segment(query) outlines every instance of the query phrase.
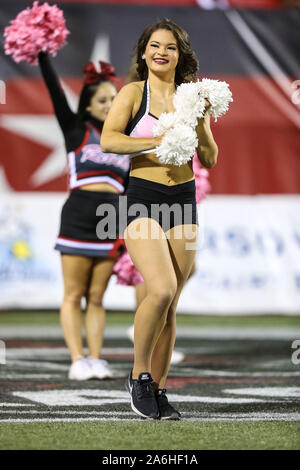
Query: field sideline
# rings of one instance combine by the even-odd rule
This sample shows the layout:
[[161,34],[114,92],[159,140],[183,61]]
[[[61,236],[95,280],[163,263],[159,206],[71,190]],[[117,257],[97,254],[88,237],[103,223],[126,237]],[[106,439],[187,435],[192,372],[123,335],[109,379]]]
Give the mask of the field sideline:
[[133,314],[117,312],[108,312],[103,358],[108,360],[114,372],[113,380],[77,382],[68,380],[69,356],[63,340],[57,312],[0,312],[0,338],[6,346],[6,364],[0,365],[0,449],[54,449],[133,450],[276,449],[300,449],[300,365],[291,361],[293,340],[300,339],[300,317],[282,316],[256,316],[238,317],[178,315],[176,349],[186,354],[184,361],[171,367],[167,386],[169,399],[182,413],[182,421],[176,422],[143,421],[131,411],[128,395],[124,387],[124,380],[132,364],[133,347],[125,332],[132,322]]

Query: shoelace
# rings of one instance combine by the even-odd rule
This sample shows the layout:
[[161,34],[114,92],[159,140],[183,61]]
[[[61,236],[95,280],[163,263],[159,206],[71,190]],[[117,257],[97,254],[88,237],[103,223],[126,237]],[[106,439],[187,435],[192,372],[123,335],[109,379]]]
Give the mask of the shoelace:
[[150,382],[140,382],[142,383],[137,382],[137,396],[139,399],[142,398],[151,398],[153,395],[152,383]]

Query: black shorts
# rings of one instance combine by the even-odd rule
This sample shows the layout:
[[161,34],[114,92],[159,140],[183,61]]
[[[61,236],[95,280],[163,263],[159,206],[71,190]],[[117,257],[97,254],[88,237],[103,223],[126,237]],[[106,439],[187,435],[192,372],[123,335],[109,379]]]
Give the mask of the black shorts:
[[[125,194],[120,198],[127,197],[127,213],[126,222],[127,226],[134,220],[138,218],[146,217],[154,219],[159,223],[163,230],[165,232],[177,225],[194,224],[198,224],[197,208],[195,196],[195,180],[171,186],[166,185],[140,178],[134,177],[129,177],[129,183]],[[126,227],[120,226],[120,231],[123,232]]]
[[[76,189],[71,192],[62,209],[60,230],[56,242],[55,249],[62,253],[93,257],[109,257],[113,258],[124,251],[124,241],[120,238],[118,227],[119,194],[113,193]],[[109,214],[103,210],[107,207],[111,209],[109,213],[111,216],[108,224],[104,223],[108,220]],[[102,213],[102,215],[96,215],[98,209],[98,214]]]

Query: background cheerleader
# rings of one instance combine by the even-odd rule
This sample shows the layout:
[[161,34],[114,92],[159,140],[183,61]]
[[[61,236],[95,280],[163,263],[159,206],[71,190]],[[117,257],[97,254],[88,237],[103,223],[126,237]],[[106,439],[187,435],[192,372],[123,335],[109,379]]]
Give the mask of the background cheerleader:
[[[5,52],[12,55],[16,63],[23,61],[33,65],[39,65],[53,104],[56,117],[63,133],[68,158],[70,195],[62,208],[60,230],[55,247],[61,254],[62,271],[64,284],[64,296],[60,311],[60,318],[66,343],[70,351],[72,362],[69,372],[69,379],[84,380],[94,377],[101,379],[111,377],[112,373],[106,362],[100,359],[105,321],[105,314],[102,301],[115,261],[123,249],[124,243],[118,236],[118,220],[109,221],[109,234],[103,230],[96,231],[96,227],[104,216],[96,217],[96,210],[101,203],[110,204],[118,217],[118,206],[119,194],[123,192],[129,169],[129,160],[127,156],[111,154],[104,155],[99,144],[103,124],[117,91],[114,82],[114,69],[111,65],[100,61],[98,65],[91,62],[84,68],[85,78],[79,101],[78,110],[75,114],[69,107],[66,97],[53,68],[48,54],[55,55],[65,44],[68,33],[63,13],[56,5],[50,6],[47,2],[40,5],[35,1],[32,7],[21,11],[5,30]],[[86,301],[85,328],[89,355],[84,359],[82,336],[81,302],[84,297]]]
[[[39,64],[53,103],[56,116],[65,138],[66,149],[68,153],[70,194],[62,209],[60,230],[55,247],[61,253],[62,269],[64,284],[64,296],[60,314],[61,322],[66,343],[71,353],[72,363],[69,373],[69,379],[85,380],[94,377],[101,379],[111,377],[112,373],[106,362],[99,358],[102,345],[105,322],[105,312],[102,304],[103,296],[113,269],[114,262],[119,255],[123,245],[116,232],[115,237],[108,235],[106,240],[99,241],[96,231],[96,226],[100,219],[95,213],[100,203],[112,204],[118,210],[118,195],[123,192],[129,166],[128,157],[113,154],[103,155],[99,142],[104,121],[117,91],[113,82],[113,67],[103,62],[99,62],[99,71],[92,62],[84,69],[86,76],[80,96],[77,114],[72,112],[46,53],[39,53]],[[84,359],[81,326],[81,301],[84,296],[86,300],[85,325],[87,344],[89,352],[89,357]]]

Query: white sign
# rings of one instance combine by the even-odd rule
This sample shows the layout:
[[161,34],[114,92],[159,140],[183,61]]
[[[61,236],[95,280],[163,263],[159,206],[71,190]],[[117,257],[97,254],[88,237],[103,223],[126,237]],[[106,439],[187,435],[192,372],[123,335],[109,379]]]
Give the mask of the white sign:
[[[210,196],[199,208],[200,232],[195,274],[187,283],[179,300],[178,311],[183,313],[240,314],[280,313],[293,314],[300,314],[300,196],[275,196]],[[0,308],[59,308],[62,299],[63,289],[59,253],[53,249],[59,228],[60,212],[67,195],[59,193],[11,193],[1,197],[0,208]],[[135,306],[134,299],[134,287],[116,285],[116,277],[112,276],[104,298],[104,304],[107,309],[133,310]]]
[[12,193],[1,196],[0,211],[0,308],[58,308],[62,297],[62,278],[60,268],[60,258],[58,253],[53,249],[59,225],[60,210],[65,199],[64,195],[37,193]]
[[203,228],[203,234],[199,243],[199,250],[197,254],[197,269],[195,274],[188,282],[179,301],[179,311],[193,313],[240,314],[244,313],[269,314],[283,313],[300,315],[300,196],[271,196],[210,196],[200,209],[199,218]]

